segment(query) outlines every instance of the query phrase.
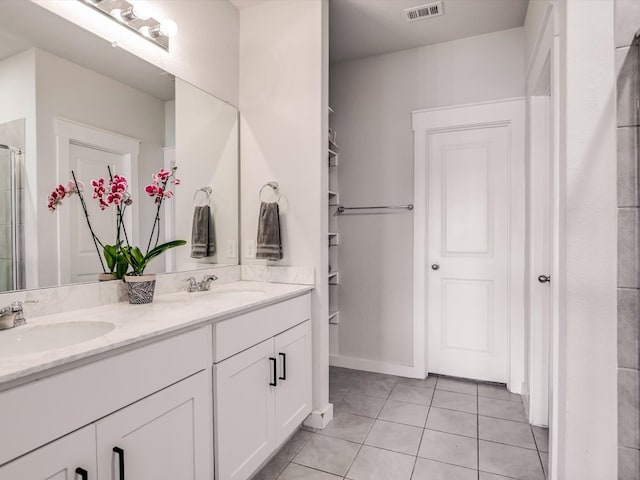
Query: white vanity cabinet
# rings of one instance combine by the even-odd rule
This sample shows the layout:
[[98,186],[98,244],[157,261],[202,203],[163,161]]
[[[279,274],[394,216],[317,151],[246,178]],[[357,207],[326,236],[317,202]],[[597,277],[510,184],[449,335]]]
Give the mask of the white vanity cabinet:
[[90,425],[23,456],[5,465],[0,468],[0,480],[92,480],[97,478],[96,470],[95,425]]
[[[87,471],[86,480],[173,480],[177,479],[210,480],[213,476],[211,357],[211,327],[207,326],[145,345],[0,393],[0,420],[0,480],[85,480],[85,473],[76,473],[76,467]],[[126,476],[119,475],[121,459]],[[121,449],[121,454],[115,453],[114,448]]]
[[101,420],[96,423],[98,479],[115,480],[126,480],[120,473],[121,467],[127,478],[137,480],[174,480],[179,479],[210,480],[212,471],[209,435],[211,431],[210,379],[207,371],[202,371]]
[[34,451],[0,468],[0,480],[125,480],[129,478],[139,480],[173,480],[178,479],[211,480],[210,429],[206,426],[211,424],[210,401],[210,380],[206,370],[192,376],[81,429]]
[[[302,422],[311,411],[311,324],[309,320],[309,294],[295,299],[260,310],[261,318],[233,319],[234,324],[244,324],[248,332],[262,331],[262,335],[270,335],[267,339],[251,346],[235,345],[239,352],[227,358],[219,358],[219,362],[214,365],[214,386],[215,456],[216,480],[243,480],[249,478],[269,456]],[[214,329],[214,344],[225,345],[225,338],[230,332],[220,323],[221,329]],[[230,349],[224,348],[225,355]]]

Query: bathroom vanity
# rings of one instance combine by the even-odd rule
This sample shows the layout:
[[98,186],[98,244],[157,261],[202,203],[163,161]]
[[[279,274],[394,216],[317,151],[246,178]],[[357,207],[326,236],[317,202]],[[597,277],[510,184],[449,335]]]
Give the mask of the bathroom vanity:
[[209,292],[171,294],[158,297],[153,304],[136,306],[122,303],[35,318],[23,330],[27,344],[38,329],[72,329],[76,325],[104,323],[114,326],[98,336],[59,348],[18,355],[1,356],[4,331],[0,334],[0,480],[64,479],[153,480],[197,479],[239,480],[248,478],[298,427],[311,410],[311,342],[309,286],[240,281],[212,288]]

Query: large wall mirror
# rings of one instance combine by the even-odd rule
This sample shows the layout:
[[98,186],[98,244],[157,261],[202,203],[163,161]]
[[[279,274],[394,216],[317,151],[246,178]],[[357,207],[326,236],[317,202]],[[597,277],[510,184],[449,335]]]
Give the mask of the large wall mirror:
[[[107,244],[115,243],[116,209],[101,210],[92,195],[91,180],[108,177],[107,165],[115,173],[126,176],[133,201],[124,218],[132,241],[146,248],[156,213],[155,200],[144,191],[155,172],[177,166],[176,176],[180,180],[173,197],[162,205],[159,241],[182,239],[188,244],[170,251],[149,266],[148,272],[159,273],[238,264],[238,113],[236,108],[126,52],[112,46],[87,31],[28,1],[13,1],[0,4],[0,291],[94,281],[102,269],[77,196],[67,197],[55,211],[49,211],[46,200],[54,188],[71,180],[71,170],[85,184],[84,195],[89,215],[96,234]],[[209,242],[206,256],[192,252],[192,222],[196,206],[210,206]]]

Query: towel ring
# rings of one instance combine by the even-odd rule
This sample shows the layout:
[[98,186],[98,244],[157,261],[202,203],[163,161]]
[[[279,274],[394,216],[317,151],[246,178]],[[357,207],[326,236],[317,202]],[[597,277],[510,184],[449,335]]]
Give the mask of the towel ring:
[[[194,206],[203,206],[210,205],[210,204],[212,189],[210,186],[205,186],[207,187],[202,187],[195,191],[193,198],[194,202]],[[201,192],[205,194],[204,203],[200,203],[197,201],[197,197],[200,192],[201,194]]]
[[274,181],[271,181],[262,186],[259,193],[259,199],[262,203],[263,201],[262,196],[264,189],[268,187],[272,189],[273,191],[277,196],[275,203],[278,203],[281,197],[281,192],[280,194],[278,182]]

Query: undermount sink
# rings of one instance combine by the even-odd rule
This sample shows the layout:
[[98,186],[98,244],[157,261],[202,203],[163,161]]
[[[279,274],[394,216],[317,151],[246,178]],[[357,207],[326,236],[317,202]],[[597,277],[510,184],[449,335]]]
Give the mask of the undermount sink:
[[19,327],[10,330],[0,331],[0,358],[22,355],[53,350],[85,342],[106,334],[113,330],[115,326],[108,322],[89,321],[85,322],[71,322],[43,325]]

